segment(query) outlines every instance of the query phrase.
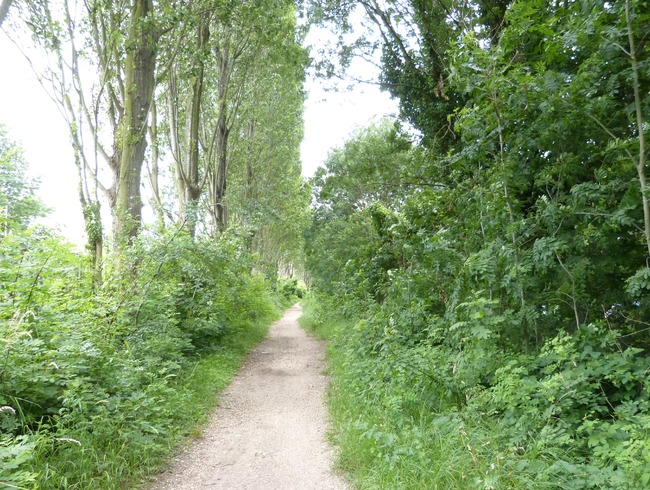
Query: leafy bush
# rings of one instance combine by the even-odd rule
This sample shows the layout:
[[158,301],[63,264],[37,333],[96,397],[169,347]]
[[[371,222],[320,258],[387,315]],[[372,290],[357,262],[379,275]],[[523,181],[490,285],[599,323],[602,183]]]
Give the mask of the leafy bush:
[[[421,133],[409,138],[385,124],[361,130],[330,155],[313,179],[314,213],[306,248],[306,264],[314,288],[347,323],[337,329],[331,342],[335,376],[333,405],[343,446],[343,458],[361,488],[483,488],[634,489],[650,487],[648,380],[650,361],[650,223],[643,169],[647,163],[646,145],[650,44],[644,43],[650,19],[646,1],[553,3],[518,0],[463,9],[464,22],[449,22],[426,2],[412,2],[396,16],[388,4],[367,12],[367,20],[381,25],[389,18],[395,24],[383,39],[382,82],[400,101],[401,114]],[[322,332],[330,329],[312,320]]]
[[113,256],[104,264],[104,283],[94,290],[90,262],[50,233],[39,229],[12,233],[0,241],[0,334],[3,346],[0,374],[0,406],[12,407],[0,412],[0,463],[5,485],[45,488],[89,488],[115,486],[139,473],[142,458],[155,459],[166,453],[196,417],[194,409],[183,408],[192,374],[207,352],[222,359],[222,364],[231,374],[242,355],[261,335],[251,335],[256,325],[268,322],[277,312],[265,280],[253,272],[244,242],[234,233],[226,234],[219,240],[195,241],[180,233],[144,237],[131,248]]
[[[25,435],[14,437],[3,434],[0,437],[0,484],[7,488],[26,488],[33,487],[37,479],[37,474],[32,471],[31,464],[33,457],[33,452],[36,445],[35,438]],[[2,410],[0,417],[4,418],[2,414],[13,410],[10,406],[0,407]],[[6,430],[7,428],[3,420],[2,429]]]
[[277,291],[284,296],[287,300],[291,300],[295,298],[301,299],[305,297],[307,290],[306,286],[304,282],[294,277],[283,276],[278,279],[277,284]]
[[647,375],[650,361],[634,348],[622,348],[618,333],[596,325],[587,325],[572,335],[561,333],[542,348],[538,356],[524,356],[510,361],[496,371],[493,386],[478,392],[465,410],[472,418],[479,414],[496,422],[493,443],[518,448],[519,456],[510,470],[534,469],[537,481],[562,482],[565,488],[641,488],[650,482],[650,441],[647,437],[650,404]]
[[[645,487],[650,479],[648,424],[648,373],[650,362],[639,349],[624,346],[619,333],[599,325],[585,325],[573,334],[561,333],[549,341],[536,353],[505,358],[491,357],[472,348],[462,352],[432,335],[438,328],[435,323],[427,325],[416,311],[402,311],[400,315],[379,309],[368,311],[356,323],[336,308],[333,299],[311,296],[306,305],[306,324],[330,338],[329,354],[334,378],[329,399],[336,429],[334,438],[341,446],[340,464],[350,471],[359,488],[482,488],[633,489]],[[472,372],[473,366],[486,374],[478,376]],[[424,328],[427,334],[415,335]]]

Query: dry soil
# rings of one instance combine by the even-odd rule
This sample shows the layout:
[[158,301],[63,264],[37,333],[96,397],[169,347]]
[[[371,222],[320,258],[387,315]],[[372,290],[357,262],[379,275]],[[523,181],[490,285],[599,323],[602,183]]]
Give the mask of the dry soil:
[[171,468],[150,486],[150,490],[217,489],[283,490],[288,489],[348,489],[348,485],[332,471],[333,450],[326,441],[327,415],[324,398],[328,380],[324,373],[324,343],[306,335],[296,322],[303,311],[298,305],[288,309],[282,319],[271,326],[268,337],[249,355],[241,371],[230,386],[222,395],[221,400],[202,436],[177,456]]

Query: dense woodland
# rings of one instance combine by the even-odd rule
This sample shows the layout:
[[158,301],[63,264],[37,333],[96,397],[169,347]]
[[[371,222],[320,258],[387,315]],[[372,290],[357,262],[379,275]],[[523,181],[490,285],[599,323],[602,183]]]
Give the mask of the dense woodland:
[[[280,278],[284,269],[303,264],[312,290],[304,323],[329,339],[333,378],[330,403],[341,465],[359,488],[525,489],[638,489],[650,486],[650,212],[646,176],[650,122],[650,6],[647,0],[318,0],[298,5],[285,0],[91,1],[1,0],[0,25],[22,49],[67,123],[79,176],[79,193],[89,241],[82,254],[33,220],[47,211],[34,197],[36,183],[24,177],[25,161],[7,129],[0,132],[0,224],[0,341],[0,483],[11,488],[127,488],[152,471],[180,437],[191,433],[198,419],[284,300],[300,292],[294,280]],[[328,158],[312,180],[313,198],[300,176],[299,145],[302,137],[303,81],[309,63],[335,75],[353,58],[375,59],[380,54],[380,85],[400,102],[400,117],[362,128]],[[337,59],[310,58],[302,40],[311,22],[338,32]],[[350,20],[363,13],[363,30]]]
[[[650,125],[650,4],[645,0],[595,1],[514,0],[365,1],[321,4],[323,21],[343,26],[352,4],[364,7],[366,23],[379,33],[379,43],[361,39],[346,52],[363,56],[373,49],[381,50],[382,86],[401,101],[401,121],[387,121],[359,131],[341,148],[333,152],[314,180],[315,204],[306,242],[307,264],[320,304],[313,305],[309,325],[331,337],[334,380],[332,406],[343,463],[360,488],[480,488],[637,489],[650,487],[649,385],[650,355],[650,211],[646,176]],[[340,304],[339,327],[332,329],[327,315]]]

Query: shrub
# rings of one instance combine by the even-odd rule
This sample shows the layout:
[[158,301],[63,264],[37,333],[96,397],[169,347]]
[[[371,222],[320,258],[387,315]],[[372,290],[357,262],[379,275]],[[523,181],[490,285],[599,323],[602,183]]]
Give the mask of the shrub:
[[179,436],[190,417],[182,407],[186,384],[176,381],[193,373],[202,354],[228,351],[228,369],[244,353],[238,350],[251,343],[233,339],[260,338],[246,334],[256,323],[269,320],[276,312],[265,279],[252,271],[243,240],[228,232],[219,240],[195,241],[179,233],[144,237],[128,250],[113,254],[104,264],[104,283],[94,290],[89,262],[56,237],[41,230],[30,230],[12,234],[0,241],[0,336],[3,351],[0,367],[0,407],[12,407],[0,411],[0,463],[1,483],[20,488],[95,488],[114,487],[140,469],[142,458],[159,458]]
[[299,280],[295,277],[291,277],[283,276],[278,279],[277,284],[277,291],[281,294],[288,300],[291,300],[295,298],[301,299],[305,297],[307,290],[306,286],[303,281]]
[[619,334],[598,325],[585,325],[572,335],[561,333],[545,344],[538,356],[521,356],[508,362],[496,371],[493,387],[478,392],[466,409],[467,416],[485,421],[487,416],[495,422],[493,436],[501,442],[492,443],[504,447],[517,447],[519,455],[511,470],[535,467],[536,480],[552,482],[561,480],[565,488],[639,488],[647,486],[650,479],[650,441],[647,436],[650,423],[647,373],[650,366],[650,361],[635,348],[623,348],[619,341]]

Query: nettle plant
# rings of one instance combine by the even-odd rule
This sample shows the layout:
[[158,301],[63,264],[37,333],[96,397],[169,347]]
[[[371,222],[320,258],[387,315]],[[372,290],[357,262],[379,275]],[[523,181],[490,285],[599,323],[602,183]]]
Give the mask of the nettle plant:
[[538,478],[550,482],[558,478],[571,488],[635,488],[650,481],[649,445],[647,437],[649,404],[647,375],[650,363],[638,348],[624,346],[620,334],[602,325],[584,325],[574,334],[561,333],[545,344],[538,356],[523,356],[510,360],[496,370],[492,384],[489,388],[477,390],[470,399],[465,412],[468,421],[481,432],[480,424],[486,424],[492,431],[489,444],[492,450],[505,454],[512,453],[509,465],[511,469],[536,472]]

